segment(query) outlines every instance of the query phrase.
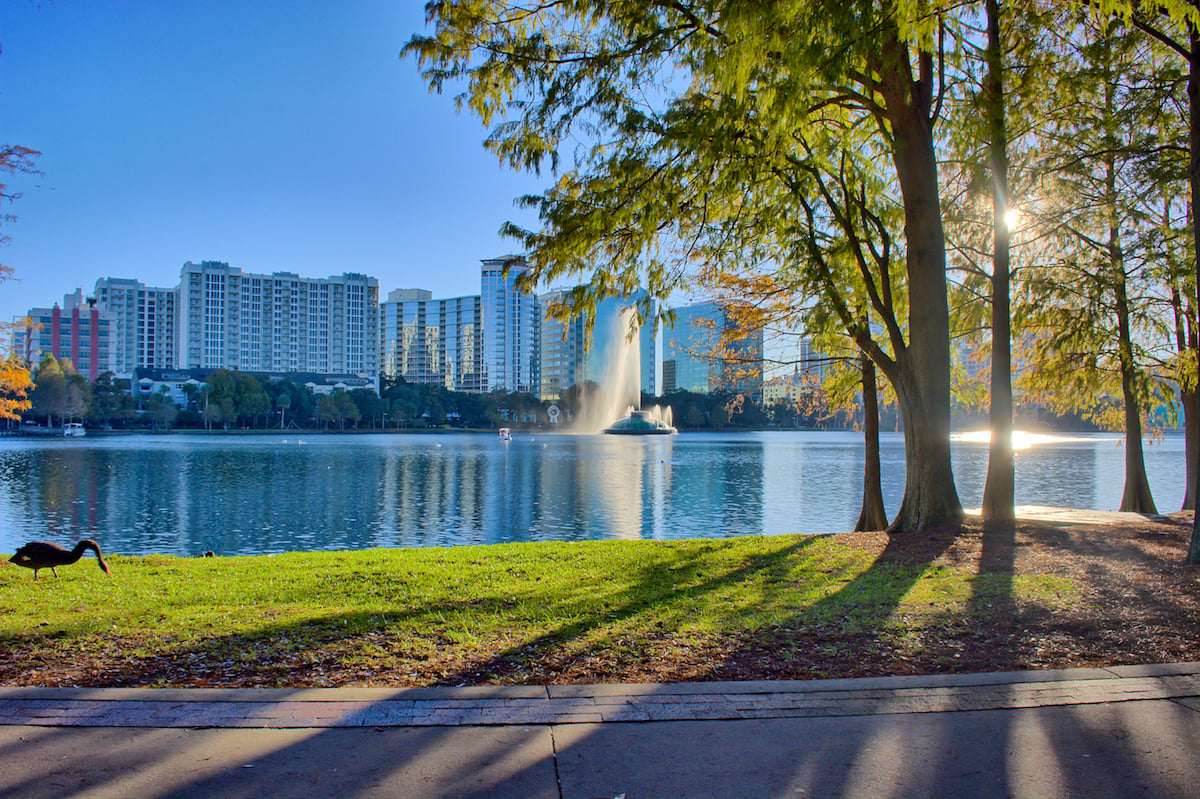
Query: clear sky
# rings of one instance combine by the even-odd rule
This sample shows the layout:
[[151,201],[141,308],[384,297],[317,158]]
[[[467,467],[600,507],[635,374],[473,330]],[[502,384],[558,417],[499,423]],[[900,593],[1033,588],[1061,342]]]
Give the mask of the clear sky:
[[154,286],[174,287],[184,261],[219,260],[253,273],[289,271],[316,278],[353,270],[379,278],[381,299],[394,288],[426,288],[439,298],[479,293],[479,260],[514,251],[519,245],[496,235],[505,220],[534,224],[533,216],[512,206],[515,196],[538,192],[551,178],[512,173],[481,147],[487,132],[473,115],[456,113],[452,93],[430,95],[413,60],[398,57],[411,35],[424,31],[424,0],[0,0],[0,142],[40,149],[40,177],[0,176],[24,196],[3,210],[18,217],[2,227],[12,243],[0,250],[0,261],[14,268],[14,278],[0,287],[0,320],[7,321],[33,307],[47,307],[78,287],[88,294],[99,277],[133,277]]

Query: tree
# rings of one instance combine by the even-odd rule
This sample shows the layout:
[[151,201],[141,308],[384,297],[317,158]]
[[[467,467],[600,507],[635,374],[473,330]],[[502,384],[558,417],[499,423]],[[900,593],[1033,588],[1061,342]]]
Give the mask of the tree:
[[989,425],[990,429],[989,458],[982,503],[983,519],[1011,520],[1015,518],[1014,496],[1015,470],[1012,438],[1013,430],[1013,404],[1011,362],[1010,258],[1008,130],[1005,107],[1003,48],[999,0],[985,0],[987,39],[985,51],[986,73],[983,90],[983,105],[987,122],[988,162],[993,194],[993,253],[991,275],[991,353]]
[[227,429],[233,417],[232,401],[227,398],[214,399],[211,395],[201,414],[207,429],[211,429],[213,424],[223,425]]
[[298,422],[306,422],[313,417],[315,410],[315,401],[310,388],[285,379],[267,383],[264,389],[268,397],[281,412],[280,424],[281,428],[289,426],[297,426]]
[[[32,406],[28,393],[33,389],[32,379],[26,364],[15,355],[11,354],[0,362],[0,419],[16,420],[20,418],[20,413]],[[33,162],[41,154],[32,149],[16,145],[0,145],[0,173],[38,174]],[[18,199],[21,194],[9,190],[6,183],[0,183],[0,205]],[[12,275],[12,268],[0,262],[0,283]],[[0,228],[14,221],[15,216],[0,211]],[[10,238],[0,231],[0,246],[7,244]],[[10,327],[6,324],[0,324],[0,332],[7,332]]]
[[1120,510],[1147,513],[1156,512],[1144,466],[1142,417],[1153,403],[1166,400],[1166,387],[1154,383],[1148,349],[1167,339],[1152,256],[1139,245],[1148,231],[1146,201],[1158,196],[1158,187],[1144,180],[1138,165],[1146,149],[1147,113],[1146,68],[1153,60],[1149,45],[1115,20],[1084,20],[1063,39],[1064,64],[1047,92],[1052,107],[1066,109],[1042,129],[1044,171],[1041,209],[1059,242],[1058,253],[1025,283],[1021,315],[1034,334],[1039,368],[1032,371],[1027,384],[1055,409],[1083,411],[1098,424],[1125,431],[1126,479]]
[[893,530],[919,530],[958,522],[962,515],[950,464],[950,359],[945,246],[941,219],[934,130],[939,118],[943,53],[938,46],[951,4],[867,2],[853,4],[783,0],[768,4],[632,0],[547,6],[496,1],[429,5],[435,35],[414,38],[405,49],[419,57],[433,89],[462,77],[468,84],[461,101],[490,125],[508,111],[516,114],[494,128],[487,145],[515,168],[557,167],[566,141],[584,129],[594,147],[579,152],[553,188],[526,203],[539,209],[541,231],[505,227],[528,248],[532,283],[582,275],[589,282],[565,296],[570,309],[591,323],[598,300],[646,285],[649,299],[639,306],[640,322],[656,312],[650,304],[688,285],[695,242],[721,230],[713,221],[738,219],[741,199],[766,183],[779,195],[802,183],[794,159],[808,159],[820,170],[837,172],[836,143],[858,136],[890,160],[890,180],[902,211],[907,315],[904,338],[891,354],[867,343],[870,331],[858,330],[863,345],[895,387],[906,429],[906,489]]
[[[23,146],[7,145],[0,145],[0,173],[20,174],[39,174],[34,165],[36,158],[42,154],[37,151]],[[0,183],[0,204],[14,201],[20,197],[20,193],[10,191],[6,183]],[[0,228],[16,220],[14,215],[0,212]],[[0,262],[0,281],[8,278],[12,272],[12,268]],[[10,238],[5,234],[0,233],[0,246],[7,244]]]
[[280,429],[286,429],[286,414],[291,405],[291,395],[286,392],[281,392],[275,400],[275,406],[279,409],[280,415]]
[[91,401],[89,406],[88,419],[94,424],[102,426],[111,425],[114,421],[131,419],[135,414],[134,400],[128,391],[128,386],[119,384],[111,371],[106,371],[98,376],[91,388]]
[[166,431],[170,429],[178,414],[178,410],[170,399],[165,386],[160,391],[152,395],[146,403],[146,413],[150,417],[153,429]]
[[271,411],[271,400],[256,377],[238,371],[234,376],[234,405],[238,416],[249,417],[249,427],[255,427],[257,416],[264,416]]
[[348,396],[359,412],[359,418],[368,420],[372,428],[378,420],[382,425],[382,419],[387,406],[372,389],[354,389],[349,392]]
[[65,374],[60,362],[52,354],[48,353],[42,357],[33,379],[34,386],[31,396],[33,410],[47,416],[47,427],[53,427],[53,416],[61,416],[65,413],[66,395],[67,391]]
[[330,423],[337,424],[339,428],[344,429],[346,421],[356,424],[361,418],[361,413],[349,395],[342,389],[335,389],[332,393],[321,397],[317,404],[316,412],[318,420],[324,423],[327,429]]
[[[1187,107],[1188,197],[1190,206],[1193,271],[1192,285],[1197,297],[1196,309],[1200,311],[1200,215],[1195,212],[1200,206],[1200,4],[1195,0],[1158,0],[1154,3],[1137,0],[1102,0],[1098,4],[1102,13],[1115,13],[1167,47],[1184,61],[1187,67]],[[1200,436],[1196,435],[1196,444],[1188,455],[1188,465],[1192,472],[1190,478],[1194,500],[1200,498]],[[1200,564],[1200,512],[1195,512],[1189,549],[1186,559],[1188,563]],[[1193,391],[1191,410],[1200,420],[1200,391]],[[1200,371],[1200,348],[1194,348],[1198,367]],[[1196,421],[1196,428],[1200,430],[1200,421]]]
[[[18,420],[21,412],[30,408],[29,393],[33,387],[32,379],[26,364],[15,355],[11,354],[0,362],[0,419]],[[0,145],[0,173],[13,173],[37,174],[33,161],[41,154],[32,149],[15,145]],[[9,190],[6,183],[0,183],[0,205],[19,198],[20,194]],[[0,283],[8,279],[12,272],[12,268],[0,262]],[[16,219],[12,214],[0,213],[0,228]],[[5,234],[0,233],[0,246],[7,244],[10,238]],[[7,332],[10,327],[6,324],[0,324],[0,332]]]
[[66,377],[65,393],[63,400],[62,413],[65,419],[82,419],[90,413],[92,395],[91,386],[85,377],[77,373],[73,373]]
[[17,356],[11,354],[0,363],[0,419],[20,420],[22,411],[28,410],[32,404],[28,397],[33,384],[29,371]]

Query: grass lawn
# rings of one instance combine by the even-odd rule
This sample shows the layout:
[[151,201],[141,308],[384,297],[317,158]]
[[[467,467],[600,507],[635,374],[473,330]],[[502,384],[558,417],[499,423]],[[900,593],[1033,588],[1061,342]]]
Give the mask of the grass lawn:
[[[108,557],[112,578],[99,571],[91,556],[34,581],[30,571],[6,564],[0,570],[0,685],[410,685],[808,677],[1059,665],[1100,660],[1085,629],[1103,609],[1085,547],[1097,535],[1024,525],[1002,539],[1008,555],[996,559],[982,530],[898,544],[881,534],[758,537],[670,542],[624,541],[305,553],[227,558]],[[1171,601],[1177,613],[1196,615],[1196,575],[1181,568]],[[1189,634],[1174,638],[1174,660],[1199,651],[1194,617]],[[1141,568],[1169,568],[1169,551],[1137,555]],[[1125,532],[1124,561],[1140,552],[1135,532]],[[1120,651],[1118,661],[1154,660],[1152,653]],[[1108,564],[1118,583],[1124,567]]]

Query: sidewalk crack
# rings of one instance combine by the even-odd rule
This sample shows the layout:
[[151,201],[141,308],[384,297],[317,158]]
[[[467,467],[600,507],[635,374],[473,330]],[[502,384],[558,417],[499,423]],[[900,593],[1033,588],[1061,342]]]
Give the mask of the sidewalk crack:
[[559,760],[555,735],[555,725],[551,724],[548,727],[551,744],[555,780],[559,799],[563,799],[563,789],[559,766]]
[[[551,710],[551,723],[547,727],[550,738],[555,780],[559,799],[563,799],[563,789],[559,765],[559,759],[555,734],[555,726],[553,722],[553,714]],[[550,705],[552,699],[549,685],[543,686],[546,696],[547,704]]]

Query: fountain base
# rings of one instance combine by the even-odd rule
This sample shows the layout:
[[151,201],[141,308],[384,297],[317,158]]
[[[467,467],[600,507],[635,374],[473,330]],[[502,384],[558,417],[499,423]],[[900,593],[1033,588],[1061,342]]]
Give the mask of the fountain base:
[[677,433],[677,429],[656,418],[646,411],[633,411],[630,416],[619,420],[602,432],[606,434],[621,435],[669,435]]

